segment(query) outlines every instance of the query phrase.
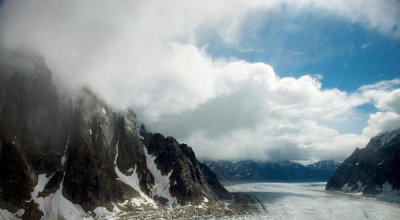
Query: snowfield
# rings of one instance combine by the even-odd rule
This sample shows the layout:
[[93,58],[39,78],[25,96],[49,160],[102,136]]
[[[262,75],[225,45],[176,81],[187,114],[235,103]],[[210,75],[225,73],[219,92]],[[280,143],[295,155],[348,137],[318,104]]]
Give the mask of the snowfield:
[[256,196],[264,205],[268,212],[255,216],[241,216],[240,219],[354,219],[400,219],[400,204],[386,202],[373,198],[369,198],[354,194],[348,194],[336,192],[325,192],[325,183],[250,183],[248,184],[241,184],[226,186],[229,191],[236,192],[247,192]]

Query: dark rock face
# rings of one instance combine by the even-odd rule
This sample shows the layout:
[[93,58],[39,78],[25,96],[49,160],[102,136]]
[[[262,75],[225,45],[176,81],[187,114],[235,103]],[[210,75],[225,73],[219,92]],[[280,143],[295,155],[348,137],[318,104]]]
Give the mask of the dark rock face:
[[[32,190],[37,181],[37,173],[53,173],[60,168],[60,161],[63,149],[67,140],[67,135],[69,128],[69,118],[71,109],[60,103],[60,99],[55,91],[50,72],[41,59],[37,58],[28,59],[22,55],[12,55],[21,65],[17,66],[0,63],[0,137],[2,144],[0,151],[1,162],[2,166],[0,168],[1,178],[0,180],[3,190],[0,196],[0,200],[5,202],[10,210],[15,210],[24,206],[25,202],[30,199]],[[31,204],[29,209],[33,210],[36,206]],[[0,56],[4,58],[4,53]],[[10,59],[7,56],[5,60]]]
[[218,197],[219,199],[228,200],[232,199],[232,194],[225,189],[221,184],[218,179],[215,173],[211,171],[209,167],[206,165],[202,163],[199,163],[200,167],[204,174],[206,178],[206,180]]
[[59,189],[61,183],[64,177],[64,172],[61,170],[57,170],[59,171],[56,171],[45,186],[44,190],[37,195],[40,197],[45,197],[57,191],[57,189]]
[[[24,219],[32,215],[34,220],[46,214],[32,198],[34,188],[39,186],[39,175],[44,174],[48,180],[36,197],[46,197],[62,188],[62,196],[75,204],[79,205],[86,211],[90,211],[99,206],[112,207],[111,202],[122,202],[136,196],[146,195],[151,199],[156,199],[152,194],[153,188],[158,184],[148,167],[145,150],[154,157],[157,168],[163,176],[171,173],[169,180],[169,192],[181,205],[201,202],[206,198],[212,201],[218,201],[217,196],[208,182],[191,148],[170,137],[166,138],[159,134],[147,133],[142,125],[141,133],[146,136],[142,140],[134,114],[129,111],[113,112],[109,106],[86,88],[74,101],[65,95],[59,94],[52,80],[51,72],[40,58],[27,57],[20,54],[0,54],[1,60],[13,60],[13,65],[0,60],[0,208],[14,212],[22,207],[25,211]],[[124,176],[128,177],[137,176],[138,185],[135,189],[130,182],[122,180]]]
[[149,188],[154,184],[152,176],[147,168],[144,154],[143,147],[140,141],[134,117],[127,112],[123,113],[114,113],[110,111],[109,107],[100,101],[90,92],[86,91],[83,98],[78,100],[71,123],[71,128],[70,139],[67,152],[68,158],[66,165],[66,174],[64,182],[67,198],[81,205],[88,210],[109,202],[114,199],[119,201],[123,196],[123,191],[121,187],[121,182],[117,181],[117,176],[114,170],[114,160],[116,152],[116,146],[118,141],[119,153],[118,160],[116,161],[117,165],[121,172],[127,175],[130,168],[136,169],[140,179],[140,188],[144,193],[149,193]]
[[321,161],[306,166],[298,163],[287,160],[282,161],[258,162],[249,160],[245,161],[234,162],[226,161],[204,161],[207,165],[217,176],[220,181],[231,182],[252,182],[261,181],[300,182],[323,181],[327,181],[332,176],[336,169],[340,164],[339,162],[331,160]]
[[326,189],[329,190],[342,190],[346,192],[361,192],[365,194],[374,194],[382,192],[382,186],[386,183],[390,184],[393,190],[400,190],[400,130],[395,130],[395,131],[384,133],[372,138],[365,148],[361,149],[356,149],[351,156],[347,158],[334,174],[327,184]]
[[0,172],[0,184],[1,186],[0,197],[6,207],[16,212],[18,206],[19,207],[24,206],[24,201],[29,200],[31,196],[31,187],[33,179],[30,175],[30,171],[25,160],[22,156],[19,150],[15,145],[2,139],[1,141]]
[[190,202],[202,201],[205,197],[209,200],[217,200],[217,196],[208,182],[200,166],[200,164],[197,160],[194,153],[191,148],[184,144],[180,144],[172,137],[165,137],[160,134],[155,134],[147,133],[145,136],[143,141],[150,155],[156,157],[155,162],[162,175],[166,175],[172,172],[169,179],[171,184],[170,191],[171,195],[177,198],[179,204],[186,204]]

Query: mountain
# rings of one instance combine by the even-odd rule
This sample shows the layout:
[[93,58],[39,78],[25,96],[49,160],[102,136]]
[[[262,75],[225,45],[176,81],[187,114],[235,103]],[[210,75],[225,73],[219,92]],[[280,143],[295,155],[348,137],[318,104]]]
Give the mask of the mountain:
[[371,139],[364,149],[357,148],[350,157],[348,157],[338,169],[326,185],[326,190],[340,190],[346,192],[355,192],[365,194],[380,194],[378,193],[390,194],[390,193],[399,195],[400,185],[400,129],[389,132],[383,133]]
[[336,169],[340,164],[339,162],[331,160],[320,161],[309,165],[305,165],[287,160],[276,161],[258,162],[249,160],[234,162],[217,160],[215,161],[204,161],[211,170],[216,174],[220,181],[227,182],[254,182],[261,181],[284,182],[296,182],[319,181],[327,181],[332,176]]
[[146,132],[144,126],[140,130],[134,115],[131,111],[115,111],[88,89],[83,89],[77,96],[72,98],[60,92],[53,82],[51,72],[40,57],[33,57],[18,53],[0,53],[0,217],[6,218],[41,219],[73,219],[97,217],[103,213],[128,210],[156,210],[165,207],[174,207],[192,205],[220,204],[219,195],[225,198],[230,195],[220,184],[213,173],[197,160],[192,149],[186,145],[178,143],[174,138]]

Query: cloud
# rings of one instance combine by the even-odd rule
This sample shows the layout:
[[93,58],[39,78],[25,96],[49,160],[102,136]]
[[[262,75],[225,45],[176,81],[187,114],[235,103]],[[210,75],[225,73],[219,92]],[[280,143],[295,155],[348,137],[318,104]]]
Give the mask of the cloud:
[[400,79],[392,79],[394,80],[389,80],[381,81],[379,82],[374,84],[361,86],[359,89],[360,91],[377,90],[384,90],[391,89],[396,86],[400,84]]
[[398,79],[387,81],[382,81],[375,84],[369,85],[364,86],[359,89],[363,96],[371,100],[371,101],[378,110],[378,112],[370,115],[368,122],[368,127],[363,129],[363,134],[368,137],[371,137],[379,133],[396,129],[400,127],[400,89],[398,88],[400,85],[400,80]]
[[[368,99],[358,94],[351,94],[335,89],[321,89],[321,84],[318,79],[307,75],[297,78],[279,78],[270,66],[262,63],[249,63],[242,61],[232,62],[222,65],[221,73],[228,73],[232,77],[223,84],[228,88],[225,94],[212,99],[193,110],[185,111],[179,114],[166,114],[156,122],[150,124],[150,128],[157,129],[168,135],[172,135],[194,147],[200,157],[229,159],[250,158],[262,160],[282,158],[283,152],[287,151],[286,158],[303,159],[308,158],[319,159],[338,158],[342,159],[350,153],[356,147],[362,147],[367,142],[367,138],[363,136],[350,134],[342,134],[324,124],[335,122],[350,123],[354,120],[351,113],[354,107],[366,103]],[[302,150],[302,153],[295,153]]]
[[321,125],[309,120],[302,120],[294,123],[287,120],[278,119],[276,120],[270,120],[266,122],[254,129],[239,129],[214,139],[206,135],[202,132],[193,133],[186,141],[190,144],[196,146],[196,153],[202,157],[209,158],[228,159],[235,160],[244,158],[248,158],[260,160],[292,159],[342,159],[348,156],[355,147],[363,146],[367,140],[365,137],[350,134],[342,135],[338,133],[333,129]]
[[[104,1],[61,1],[40,0],[36,1],[5,1],[0,10],[0,39],[3,46],[13,49],[26,48],[39,51],[44,57],[60,86],[73,91],[85,84],[102,96],[116,108],[131,107],[151,129],[175,136],[181,141],[189,143],[201,157],[274,159],[283,157],[285,151],[288,158],[343,158],[357,146],[362,146],[367,140],[366,135],[342,134],[330,126],[339,122],[353,123],[356,112],[355,107],[372,102],[387,115],[398,111],[397,93],[390,95],[391,82],[384,82],[360,88],[356,93],[349,94],[337,89],[322,89],[319,75],[305,75],[299,78],[279,77],[270,65],[263,63],[251,63],[233,58],[212,58],[203,47],[197,45],[197,37],[201,32],[212,31],[226,44],[237,44],[242,34],[241,28],[249,22],[245,18],[251,13],[267,14],[274,10],[286,13],[308,11],[318,14],[332,16],[349,21],[394,38],[400,37],[398,2],[393,0],[385,1],[372,0],[364,1],[287,0],[257,1],[236,0],[232,1]],[[381,125],[370,117],[370,133],[390,127]]]
[[324,9],[332,13],[342,17],[351,21],[351,22],[358,23],[370,29],[374,30],[392,37],[399,38],[400,36],[399,24],[400,18],[400,14],[399,10],[400,6],[400,2],[395,0],[380,1],[378,0],[357,0],[347,1],[343,0],[335,1],[324,0],[320,1],[315,1],[312,0],[308,1],[301,1],[306,2],[318,8]]
[[396,113],[392,112],[378,112],[370,115],[370,119],[368,120],[368,124],[369,126],[363,129],[363,133],[367,136],[371,137],[385,131],[389,131],[400,128],[400,115]]
[[371,46],[370,44],[365,43],[361,45],[360,48],[363,49],[364,49]]
[[295,51],[291,53],[293,54],[292,55],[298,56],[299,55],[303,55],[304,53],[303,52]]
[[400,114],[400,89],[398,89],[391,91],[386,97],[379,101],[379,104],[380,108],[385,108],[389,110],[398,114]]
[[399,114],[400,114],[400,89],[394,89],[396,90],[385,92],[387,91],[375,91],[367,93],[370,95],[373,95],[373,100],[374,98],[376,102],[375,106],[379,109],[389,111]]

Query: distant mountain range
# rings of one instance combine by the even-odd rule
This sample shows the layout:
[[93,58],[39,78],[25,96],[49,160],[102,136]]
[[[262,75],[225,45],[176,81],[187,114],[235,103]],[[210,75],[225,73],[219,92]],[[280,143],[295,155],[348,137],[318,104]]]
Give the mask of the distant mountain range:
[[347,158],[337,170],[327,184],[326,189],[329,190],[338,190],[346,192],[366,194],[388,194],[400,196],[400,129],[384,133],[372,138],[365,148],[361,149],[356,149],[351,156]]
[[205,160],[204,162],[217,176],[220,181],[225,182],[259,182],[263,181],[276,182],[300,182],[323,181],[327,181],[334,173],[340,163],[339,161],[329,160],[324,160],[309,164],[304,164],[288,160],[260,162],[249,160],[235,162],[219,160]]

